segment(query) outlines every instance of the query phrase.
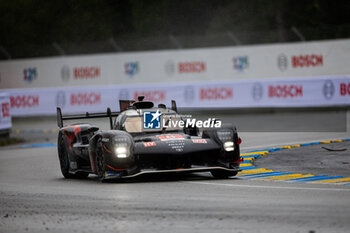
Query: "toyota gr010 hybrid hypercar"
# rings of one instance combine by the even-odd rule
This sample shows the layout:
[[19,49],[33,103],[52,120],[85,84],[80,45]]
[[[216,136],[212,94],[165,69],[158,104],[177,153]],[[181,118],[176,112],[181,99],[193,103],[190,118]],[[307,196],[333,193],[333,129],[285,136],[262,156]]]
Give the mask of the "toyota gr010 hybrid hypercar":
[[[120,178],[129,178],[150,173],[186,173],[210,171],[215,178],[225,178],[236,175],[239,170],[239,165],[242,161],[239,148],[240,140],[235,127],[205,128],[200,133],[195,124],[185,124],[188,120],[193,123],[193,119],[183,119],[176,113],[176,102],[172,100],[172,109],[167,109],[164,104],[159,104],[157,108],[150,101],[143,101],[143,97],[139,97],[137,102],[120,100],[121,112],[112,112],[108,108],[106,113],[89,113],[77,115],[62,116],[61,109],[57,107],[57,121],[60,128],[58,138],[58,155],[63,176],[67,178],[86,178],[90,173],[95,174],[102,180]],[[96,126],[86,123],[63,125],[63,121],[67,120],[97,118],[101,117],[109,118],[110,130],[103,130]],[[178,125],[173,123],[183,121]]]

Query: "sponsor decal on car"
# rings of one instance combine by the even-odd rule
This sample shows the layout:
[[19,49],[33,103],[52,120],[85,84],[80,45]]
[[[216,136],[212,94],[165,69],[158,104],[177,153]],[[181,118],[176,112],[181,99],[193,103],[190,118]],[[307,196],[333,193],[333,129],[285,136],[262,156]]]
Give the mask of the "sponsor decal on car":
[[156,143],[154,142],[143,142],[144,147],[149,147],[156,146]]
[[182,140],[186,139],[181,135],[177,134],[168,134],[166,135],[162,135],[156,136],[162,141],[177,140]]
[[184,148],[185,144],[184,141],[178,140],[170,140],[172,141],[167,141],[168,146],[173,150],[174,150],[178,152],[182,152]]
[[195,143],[206,143],[208,142],[204,139],[192,139],[192,142]]

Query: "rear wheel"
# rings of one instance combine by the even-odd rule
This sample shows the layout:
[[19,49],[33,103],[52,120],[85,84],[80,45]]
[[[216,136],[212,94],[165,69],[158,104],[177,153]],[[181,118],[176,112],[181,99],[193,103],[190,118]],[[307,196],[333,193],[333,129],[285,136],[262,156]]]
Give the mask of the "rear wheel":
[[227,179],[227,178],[232,176],[236,176],[238,172],[236,171],[231,171],[233,172],[228,171],[216,170],[212,170],[214,171],[210,171],[213,177],[217,179]]

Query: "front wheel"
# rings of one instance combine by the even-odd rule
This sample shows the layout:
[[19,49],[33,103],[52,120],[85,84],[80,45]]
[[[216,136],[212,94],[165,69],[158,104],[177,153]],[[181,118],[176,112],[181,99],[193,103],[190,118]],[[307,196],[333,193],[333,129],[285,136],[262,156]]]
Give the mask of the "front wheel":
[[60,133],[59,132],[58,141],[58,154],[60,165],[61,170],[62,174],[65,178],[72,178],[71,174],[69,172],[69,162],[68,153],[65,147],[65,144],[63,135]]
[[105,158],[103,150],[102,142],[101,139],[98,139],[97,143],[96,154],[96,166],[98,178],[99,178],[102,182],[105,176],[106,167]]
[[58,154],[60,165],[62,175],[66,178],[76,178],[80,179],[85,178],[90,174],[86,172],[77,172],[74,174],[73,174],[69,172],[69,164],[70,162],[68,152],[65,145],[64,138],[62,134],[63,133],[59,133],[58,140]]
[[217,179],[227,179],[227,178],[232,176],[236,176],[238,172],[236,171],[228,171],[216,170],[212,170],[214,171],[210,171],[213,177]]

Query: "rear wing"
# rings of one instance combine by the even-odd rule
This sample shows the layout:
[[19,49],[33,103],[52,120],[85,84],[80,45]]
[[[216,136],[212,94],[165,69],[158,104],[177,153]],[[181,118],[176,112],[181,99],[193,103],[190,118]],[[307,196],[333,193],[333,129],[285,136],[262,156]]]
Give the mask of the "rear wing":
[[62,128],[63,126],[63,121],[66,120],[84,119],[95,118],[103,118],[108,117],[110,122],[110,126],[111,130],[113,128],[113,124],[112,117],[117,117],[119,114],[119,112],[111,112],[110,108],[107,108],[107,112],[101,113],[90,113],[86,112],[85,114],[81,114],[69,115],[62,116],[62,113],[61,108],[57,107],[57,124],[59,128]]

